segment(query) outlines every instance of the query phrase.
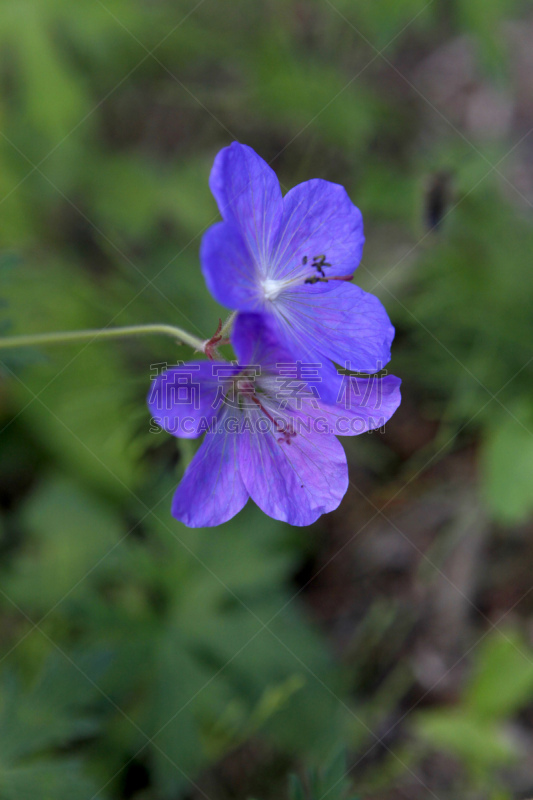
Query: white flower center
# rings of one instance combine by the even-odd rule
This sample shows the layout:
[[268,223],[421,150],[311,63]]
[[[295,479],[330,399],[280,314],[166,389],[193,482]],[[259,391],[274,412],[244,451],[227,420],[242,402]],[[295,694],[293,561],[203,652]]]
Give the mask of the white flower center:
[[261,283],[262,292],[266,300],[274,301],[290,282],[284,280],[268,279],[264,279]]

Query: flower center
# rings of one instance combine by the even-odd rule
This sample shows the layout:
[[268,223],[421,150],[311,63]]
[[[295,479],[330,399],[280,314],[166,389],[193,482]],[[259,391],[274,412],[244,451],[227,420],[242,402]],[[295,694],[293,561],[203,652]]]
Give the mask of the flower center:
[[275,439],[279,444],[283,443],[290,445],[292,439],[297,435],[291,423],[275,418],[267,409],[256,393],[256,389],[253,380],[249,380],[249,376],[245,373],[241,373],[234,377],[235,385],[238,389],[239,394],[242,395],[241,400],[245,397],[255,404],[267,418],[271,422],[276,433],[280,435]]
[[271,301],[275,300],[286,287],[290,285],[291,281],[271,279],[266,279],[261,282],[261,286],[264,298]]
[[276,279],[266,278],[261,281],[261,288],[264,299],[270,301],[275,301],[280,294],[286,289],[291,286],[295,286],[304,284],[313,285],[319,282],[326,283],[332,280],[351,281],[354,274],[346,275],[330,275],[325,272],[325,268],[333,266],[326,260],[326,255],[314,256],[310,263],[308,257],[304,256],[301,263],[282,279]]

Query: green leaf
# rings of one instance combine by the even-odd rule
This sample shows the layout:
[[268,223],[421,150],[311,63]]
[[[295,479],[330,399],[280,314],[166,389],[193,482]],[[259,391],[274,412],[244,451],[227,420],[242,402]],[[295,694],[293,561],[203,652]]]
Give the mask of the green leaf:
[[290,800],[307,800],[306,793],[302,782],[298,776],[292,773],[289,777],[289,796]]
[[[294,559],[283,543],[283,528],[250,506],[236,519],[217,530],[187,529],[162,512],[146,520],[146,540],[128,542],[130,555],[113,593],[115,604],[103,606],[97,616],[89,609],[86,617],[101,645],[113,651],[113,660],[104,688],[155,742],[149,748],[155,783],[162,796],[171,796],[188,785],[184,773],[192,778],[208,763],[254,734],[293,754],[312,753],[316,756],[338,744],[341,726],[337,699],[341,690],[322,639],[313,631],[283,586]],[[114,722],[116,741],[132,752],[146,745],[146,739],[125,719]],[[139,597],[158,597],[159,614],[144,604],[142,625],[128,600],[136,584]]]
[[476,655],[476,671],[464,694],[465,707],[480,718],[491,720],[505,719],[533,701],[533,653],[522,637],[512,630],[505,630],[493,633],[480,647]]
[[100,793],[95,795],[96,788],[93,782],[83,774],[80,761],[72,759],[62,759],[52,760],[41,760],[31,765],[23,765],[13,768],[3,768],[0,764],[0,795],[3,800],[31,800],[38,797],[42,800],[73,800],[73,798],[101,798],[105,796]]
[[515,406],[510,409],[510,413],[499,415],[498,422],[488,429],[481,455],[481,465],[483,480],[482,488],[489,508],[496,519],[504,523],[511,524],[523,521],[533,512],[533,418],[528,409]]
[[482,56],[486,66],[497,75],[501,74],[502,66],[504,62],[505,50],[504,26],[506,21],[514,15],[518,3],[514,0],[491,0],[490,4],[483,0],[461,0],[455,5],[459,23],[464,29],[478,37]]
[[97,575],[101,581],[103,571],[111,572],[118,556],[117,550],[123,530],[114,511],[66,479],[51,477],[35,489],[24,510],[23,522],[28,532],[26,543],[20,552],[14,568],[4,580],[5,591],[17,604],[29,609],[32,615],[47,614],[56,603],[69,602],[90,590]]
[[[133,412],[140,408],[148,427],[149,415],[145,409],[144,390],[139,395],[135,384],[126,373],[120,345],[95,342],[71,346],[65,345],[43,349],[47,357],[10,382],[10,389],[24,408],[24,419],[42,445],[62,461],[66,469],[86,478],[116,496],[128,495],[128,488],[138,475],[139,444],[135,436],[137,421]],[[65,265],[41,263],[29,265],[14,276],[8,287],[8,294],[17,322],[15,333],[24,333],[101,327],[104,323],[95,288],[86,273],[69,271]],[[28,281],[43,287],[28,301]],[[149,385],[149,368],[145,366],[145,387]]]
[[490,777],[497,768],[513,762],[518,758],[516,743],[504,723],[516,712],[530,703],[533,698],[533,655],[521,636],[511,630],[493,632],[477,650],[472,677],[464,691],[462,698],[455,708],[430,710],[417,713],[415,728],[424,750],[440,750],[451,753],[463,762],[473,777]]
[[106,656],[75,653],[71,657],[55,651],[48,658],[29,686],[25,686],[6,669],[0,676],[0,795],[3,800],[20,800],[37,796],[50,800],[69,800],[73,797],[94,795],[95,787],[82,772],[80,760],[60,757],[54,751],[59,747],[66,747],[74,741],[94,735],[98,728],[88,707],[100,698],[92,680],[86,677],[88,673],[99,680],[107,664]]
[[460,709],[430,711],[418,714],[416,728],[418,735],[425,745],[440,750],[449,752],[465,761],[472,770],[491,769],[496,765],[510,764],[517,756],[515,745],[500,727]]
[[327,64],[318,64],[314,61],[303,58],[298,59],[290,52],[284,52],[277,48],[265,47],[256,86],[261,89],[254,99],[264,116],[276,119],[277,124],[284,123],[298,134],[312,123],[313,129],[317,129],[325,139],[335,144],[360,151],[371,136],[378,116],[379,103],[376,97],[359,82],[349,83],[344,76]]

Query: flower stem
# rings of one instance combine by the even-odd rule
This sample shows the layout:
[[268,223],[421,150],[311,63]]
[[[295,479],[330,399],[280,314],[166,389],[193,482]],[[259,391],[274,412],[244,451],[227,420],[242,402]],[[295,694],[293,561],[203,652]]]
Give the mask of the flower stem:
[[231,331],[233,326],[233,324],[237,315],[237,311],[233,311],[227,318],[222,326],[221,330],[220,330],[219,334],[221,338],[226,338]]
[[84,341],[92,341],[111,338],[123,338],[154,334],[166,335],[171,337],[180,344],[188,345],[198,351],[203,352],[206,342],[193,335],[174,326],[162,324],[142,325],[98,329],[23,335],[8,337],[0,337],[0,350],[13,348]]

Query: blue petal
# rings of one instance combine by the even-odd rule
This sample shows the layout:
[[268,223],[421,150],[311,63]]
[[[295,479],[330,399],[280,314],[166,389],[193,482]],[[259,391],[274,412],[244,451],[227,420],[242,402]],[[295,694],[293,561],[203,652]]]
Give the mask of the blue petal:
[[246,487],[255,503],[269,516],[296,526],[310,525],[320,516],[337,508],[348,487],[348,474],[346,458],[342,447],[335,436],[312,433],[298,433],[290,440],[290,444],[271,433],[253,433],[243,434],[241,473]]
[[391,417],[399,406],[401,401],[400,386],[402,381],[394,375],[386,375],[381,377],[375,376],[364,378],[344,376],[338,376],[337,383],[337,403],[333,406],[322,406],[318,416],[323,416],[329,425],[329,432],[339,436],[360,434],[383,426]]
[[172,512],[174,517],[190,527],[208,527],[221,524],[232,518],[244,507],[249,495],[241,478],[239,466],[241,443],[242,437],[238,434],[214,431],[207,434],[202,445],[189,465],[173,499]]
[[290,350],[285,349],[280,341],[278,328],[276,320],[272,314],[262,313],[241,313],[237,315],[232,332],[231,341],[239,363],[243,365],[254,364],[260,364],[266,369],[274,370],[277,364],[281,362],[286,363],[292,359]]
[[[286,400],[286,395],[278,393],[289,378],[293,389],[303,383],[307,385],[308,392],[311,396],[320,398],[323,385],[338,380],[337,371],[330,362],[311,362],[307,359],[295,359],[294,355],[281,343],[276,318],[270,314],[258,314],[242,313],[237,315],[232,334],[232,344],[241,365],[260,365],[262,377],[271,377],[270,386],[274,394],[273,400]],[[332,403],[338,389],[332,388],[328,395]],[[298,388],[298,397],[304,396],[302,387],[302,393]]]
[[[187,363],[165,371],[153,381],[147,398],[148,406],[155,421],[167,432],[182,438],[196,438],[207,430],[217,415],[217,393],[219,381],[218,375],[213,370],[214,362],[199,361]],[[224,376],[229,377],[228,370],[232,368],[228,365]]]
[[239,310],[254,310],[259,307],[261,298],[258,272],[254,260],[238,227],[233,223],[220,222],[212,226],[203,237],[200,250],[202,269],[207,286],[214,298],[227,308]]
[[381,369],[391,360],[390,348],[395,332],[385,309],[377,297],[350,283],[342,283],[326,294],[299,293],[295,292],[291,301],[291,321],[298,315],[300,325],[306,327],[311,345],[319,344],[320,352],[336,362],[344,366],[345,362],[351,362],[351,370],[372,373]]
[[314,287],[299,287],[282,295],[274,306],[276,314],[277,338],[284,350],[291,352],[295,359],[309,363],[322,362],[324,377],[321,399],[327,403],[336,403],[335,386],[330,384],[337,370],[331,365],[332,361],[353,371],[373,373],[382,369],[390,361],[390,347],[394,334],[394,329],[382,304],[375,296],[365,292],[354,284],[343,282],[326,293],[312,291]]
[[326,275],[347,275],[353,273],[361,260],[364,241],[362,214],[353,204],[342,186],[319,179],[314,179],[299,185],[288,192],[283,201],[283,215],[271,255],[272,278],[279,279],[297,271],[305,257],[310,264],[315,257],[326,256],[325,260],[330,264],[324,271]]
[[268,262],[273,238],[276,234],[283,209],[283,202],[278,180],[272,169],[250,147],[236,142],[220,151],[216,157],[210,178],[210,187],[219,207],[220,213],[225,221],[236,223],[259,269],[263,269]]

